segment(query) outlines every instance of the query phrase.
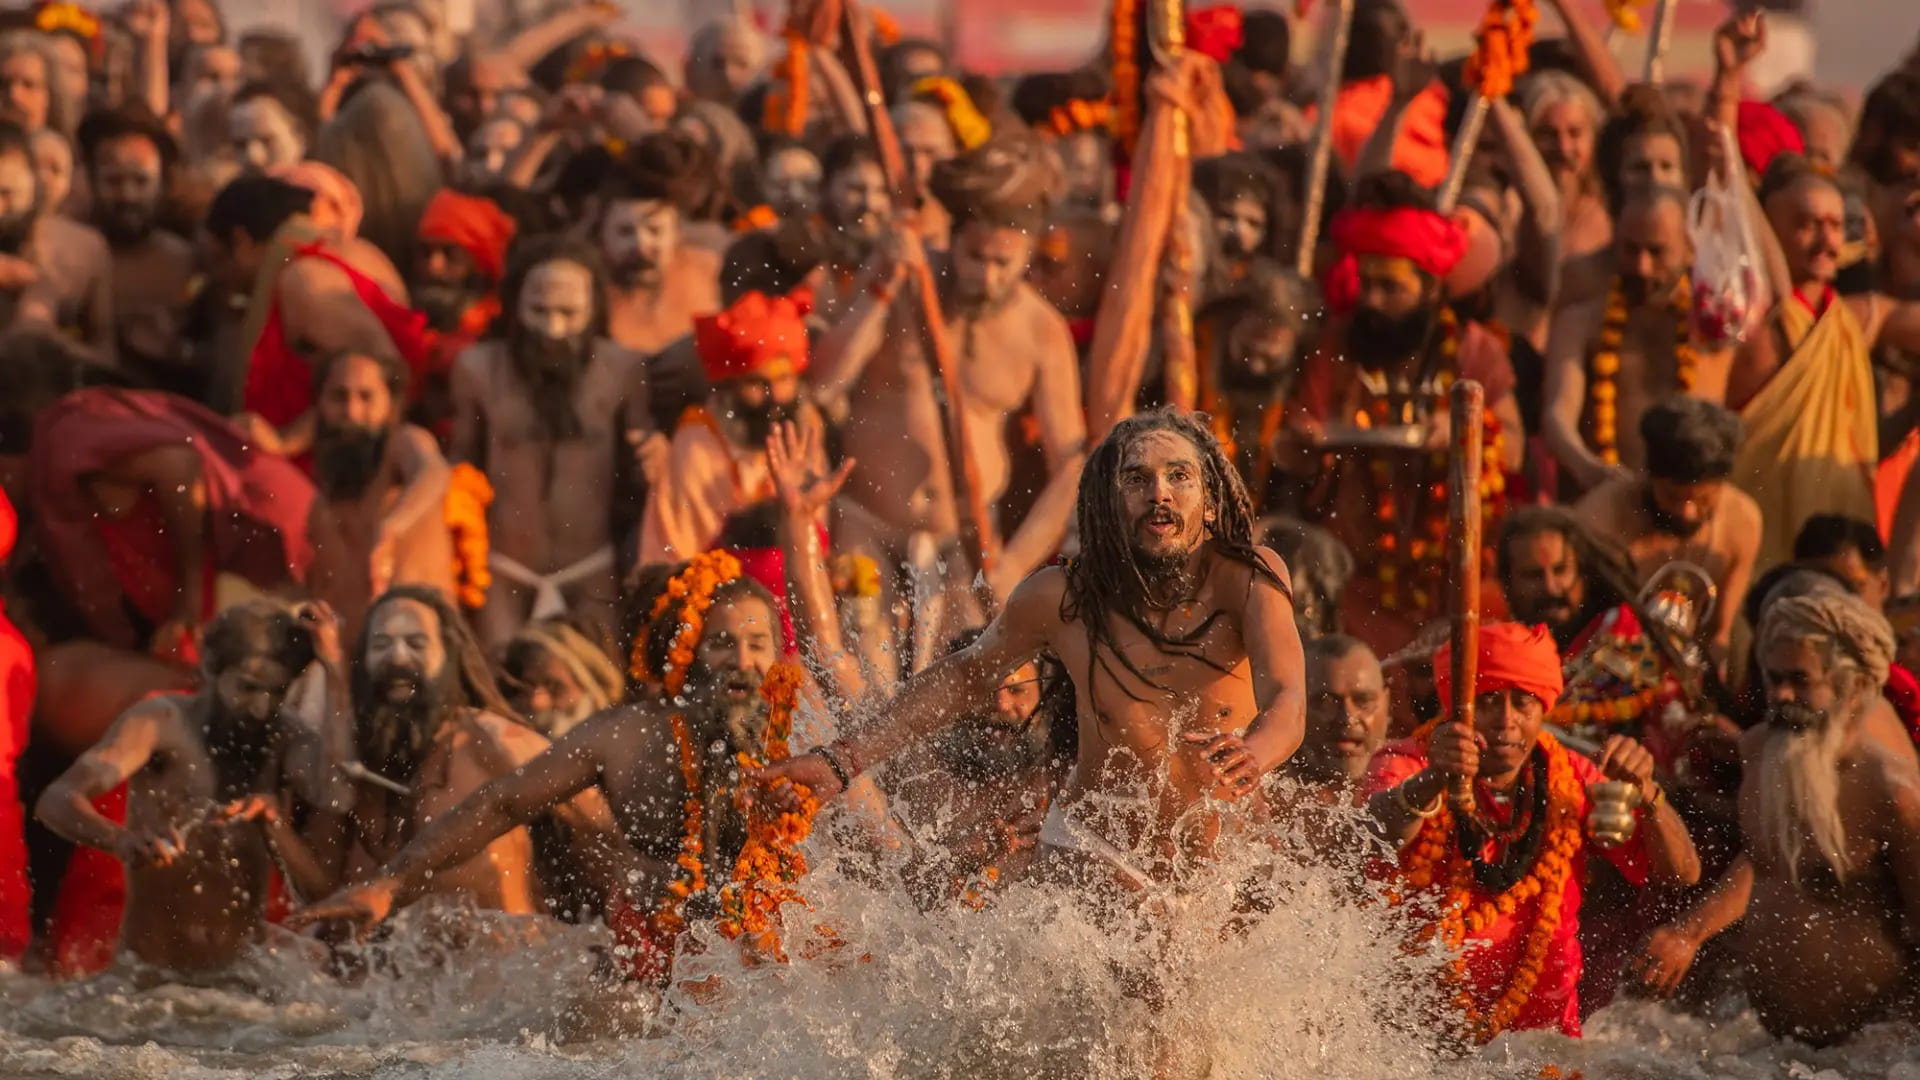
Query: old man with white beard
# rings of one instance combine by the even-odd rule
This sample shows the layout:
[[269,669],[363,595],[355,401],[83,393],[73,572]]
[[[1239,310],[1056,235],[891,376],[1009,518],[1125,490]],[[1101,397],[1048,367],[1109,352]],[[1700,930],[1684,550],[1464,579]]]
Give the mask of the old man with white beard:
[[1876,737],[1867,719],[1878,703],[1896,645],[1884,616],[1852,594],[1824,593],[1775,600],[1762,619],[1757,653],[1768,696],[1766,720],[1742,738],[1744,773],[1738,804],[1747,849],[1713,890],[1678,920],[1654,932],[1637,964],[1641,981],[1658,993],[1674,990],[1702,942],[1739,921],[1735,953],[1749,999],[1769,1032],[1820,1045],[1839,1041],[1911,999],[1913,947],[1920,942],[1920,769],[1912,752]]

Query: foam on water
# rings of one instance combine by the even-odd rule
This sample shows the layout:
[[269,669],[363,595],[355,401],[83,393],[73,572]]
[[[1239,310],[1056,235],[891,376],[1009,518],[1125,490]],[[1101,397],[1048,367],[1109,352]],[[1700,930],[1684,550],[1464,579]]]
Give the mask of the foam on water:
[[[1874,1027],[1844,1049],[1817,1052],[1773,1041],[1738,1007],[1702,1020],[1643,1003],[1619,1004],[1592,1020],[1584,1044],[1537,1032],[1504,1040],[1467,1062],[1439,1050],[1421,1019],[1434,1007],[1434,957],[1406,956],[1394,914],[1355,886],[1355,865],[1332,868],[1275,858],[1259,837],[1214,865],[1192,870],[1173,921],[1095,913],[1062,890],[1012,885],[985,912],[956,907],[925,914],[863,864],[840,859],[823,829],[811,846],[819,865],[805,883],[812,913],[789,912],[791,964],[745,968],[721,942],[680,964],[681,977],[720,976],[717,994],[670,993],[655,1037],[557,1046],[551,1036],[570,1001],[590,991],[591,947],[606,942],[602,929],[544,926],[498,917],[474,920],[454,942],[435,913],[403,913],[369,976],[349,984],[322,973],[314,943],[285,933],[239,978],[217,986],[156,985],[134,972],[60,984],[18,974],[0,975],[0,1077],[207,1080],[373,1077],[430,1080],[533,1080],[660,1075],[678,1077],[1141,1077],[1170,1061],[1182,1076],[1289,1078],[1534,1077],[1547,1061],[1597,1077],[1701,1078],[1856,1077],[1920,1080],[1920,1041],[1909,1026]],[[1274,912],[1243,931],[1221,931],[1249,879],[1278,900]],[[1168,1003],[1159,1011],[1120,991],[1114,970],[1158,970]],[[843,944],[828,948],[805,927],[825,923]]]

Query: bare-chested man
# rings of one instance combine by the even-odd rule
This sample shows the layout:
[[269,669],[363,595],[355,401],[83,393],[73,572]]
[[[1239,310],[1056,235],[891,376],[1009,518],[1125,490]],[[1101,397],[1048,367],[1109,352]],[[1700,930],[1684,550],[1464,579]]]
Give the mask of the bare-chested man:
[[[1030,406],[1038,422],[1049,474],[1029,513],[1009,537],[986,583],[996,597],[1006,597],[1015,583],[1053,554],[1064,535],[1086,444],[1076,354],[1065,320],[1024,280],[1036,236],[1044,225],[1046,173],[1037,142],[1025,135],[994,140],[936,170],[933,190],[954,216],[950,294],[943,299],[949,341],[958,369],[972,456],[986,505],[996,504],[1012,480],[1004,431],[1009,414]],[[824,342],[815,381],[817,399],[832,405],[843,396],[854,421],[844,428],[844,452],[861,461],[846,490],[842,536],[897,565],[912,533],[924,532],[946,545],[958,535],[959,522],[935,385],[939,375],[919,344],[913,301],[894,302],[910,289],[911,263],[921,257],[915,238],[900,230],[891,258],[869,270],[872,286]],[[903,460],[903,443],[925,455],[918,461]]]
[[1161,409],[1121,421],[1094,452],[1080,480],[1079,509],[1085,545],[1073,564],[1039,570],[1016,588],[1004,609],[975,644],[921,672],[891,704],[888,717],[826,748],[769,768],[763,778],[786,777],[825,798],[918,740],[953,722],[984,687],[1048,650],[1075,681],[1080,732],[1074,777],[1042,827],[1038,873],[1134,892],[1160,889],[1180,860],[1208,857],[1220,836],[1218,816],[1191,816],[1208,794],[1237,799],[1255,792],[1260,777],[1292,755],[1302,740],[1302,650],[1291,608],[1287,570],[1275,554],[1253,543],[1251,509],[1244,489],[1213,436],[1194,415]]
[[553,235],[529,241],[517,252],[502,287],[504,333],[479,343],[458,358],[452,380],[454,412],[450,459],[482,467],[497,493],[489,513],[493,583],[479,625],[488,647],[502,647],[526,621],[572,610],[610,625],[619,593],[610,518],[622,466],[616,463],[623,410],[634,416],[631,427],[647,429],[643,359],[606,339],[599,264],[593,250],[580,242]]
[[[353,662],[354,743],[360,764],[384,782],[361,779],[356,786],[345,842],[317,849],[334,870],[329,888],[364,880],[417,834],[489,782],[519,769],[547,749],[547,740],[513,719],[474,637],[457,611],[441,593],[415,586],[401,586],[381,597],[370,611]],[[534,848],[524,827],[492,833],[471,855],[440,868],[422,894],[457,899],[477,908],[516,914],[540,914],[543,888],[533,870]],[[563,824],[595,837],[606,827],[603,803],[590,791],[555,812]],[[408,789],[405,796],[389,789],[391,783]]]
[[157,387],[199,398],[205,389],[205,372],[186,365],[181,340],[196,264],[192,247],[185,239],[158,228],[156,222],[165,188],[165,170],[178,152],[162,125],[133,109],[90,113],[78,135],[92,197],[92,222],[104,236],[111,254],[111,281],[119,362],[129,373]]
[[889,239],[894,215],[893,195],[870,142],[865,136],[845,136],[828,146],[821,159],[821,214],[825,228],[827,274],[816,295],[816,305],[822,317],[831,323],[848,314],[863,298],[855,283],[861,271]]
[[332,520],[312,530],[317,549],[338,544],[339,553],[321,552],[331,580],[316,585],[343,620],[349,637],[357,635],[368,606],[392,585],[417,584],[451,597],[455,590],[453,545],[443,511],[451,471],[430,433],[401,421],[400,412],[409,372],[397,358],[344,352],[323,357],[316,366],[316,432],[313,446],[315,479],[319,495],[315,508]]
[[1670,993],[1681,983],[1702,943],[1739,920],[1736,950],[1748,998],[1770,1033],[1819,1045],[1834,1043],[1911,1002],[1914,942],[1920,921],[1920,769],[1910,748],[1890,748],[1870,734],[1867,718],[1878,702],[1894,651],[1894,634],[1882,616],[1855,596],[1827,593],[1774,601],[1761,622],[1758,655],[1768,694],[1767,719],[1743,738],[1744,773],[1738,802],[1747,851],[1694,910],[1654,932],[1636,966],[1638,978],[1656,993]]
[[36,323],[54,328],[89,351],[95,359],[111,364],[115,357],[115,331],[110,259],[105,242],[96,230],[58,214],[44,213],[28,133],[10,124],[0,123],[0,291],[7,323]]
[[619,346],[649,356],[692,331],[695,317],[719,309],[720,256],[714,251],[681,242],[682,208],[701,202],[712,179],[700,173],[704,158],[686,135],[661,131],[642,140],[632,148],[606,189],[598,236],[609,279],[607,291],[607,333]]
[[[207,628],[203,688],[195,693],[153,696],[132,707],[42,795],[35,809],[40,820],[69,840],[115,854],[127,868],[127,900],[121,928],[121,947],[142,963],[179,973],[224,969],[242,957],[263,934],[270,862],[267,840],[253,824],[220,822],[222,806],[255,794],[279,795],[298,732],[279,717],[280,705],[297,677],[316,656],[318,623],[263,601],[222,612]],[[99,814],[91,800],[127,783],[126,825],[118,825]]]
[[1594,164],[1596,137],[1605,119],[1605,111],[1591,87],[1567,71],[1549,70],[1532,74],[1521,87],[1521,103],[1526,125],[1559,190],[1564,228],[1560,238],[1560,296],[1570,303],[1583,300],[1605,292],[1607,255],[1613,243],[1612,223]]
[[1580,490],[1590,490],[1612,476],[1643,467],[1649,458],[1639,435],[1641,413],[1652,403],[1679,391],[1718,400],[1719,392],[1702,384],[1690,337],[1692,251],[1686,228],[1687,193],[1673,187],[1640,187],[1627,195],[1613,239],[1618,272],[1607,289],[1558,310],[1548,340],[1543,432],[1552,453]]
[[1744,432],[1738,417],[1721,406],[1689,397],[1673,397],[1642,412],[1638,425],[1647,460],[1639,476],[1610,479],[1581,499],[1575,513],[1597,536],[1611,540],[1625,550],[1641,583],[1672,563],[1682,560],[1706,570],[1718,592],[1711,621],[1700,628],[1704,640],[1724,650],[1747,590],[1766,527],[1755,499],[1727,481]]
[[[687,826],[683,808],[694,798],[704,807],[698,858],[707,868],[704,888],[688,888],[682,909],[689,918],[717,915],[716,897],[744,841],[744,823],[732,795],[739,783],[735,753],[764,754],[772,710],[761,690],[779,660],[779,626],[772,597],[749,577],[723,578],[703,608],[676,604],[634,630],[650,674],[681,687],[674,703],[658,692],[584,721],[533,762],[489,784],[388,857],[377,877],[290,918],[289,925],[334,919],[376,922],[440,883],[446,867],[468,862],[500,838],[522,834],[521,825],[596,784],[604,791],[621,835],[602,845],[617,866],[618,893],[610,901],[609,920],[623,949],[621,975],[643,985],[663,980],[671,973],[673,937],[646,925],[669,899],[668,885],[680,882]],[[671,656],[678,627],[690,614],[702,625],[689,662]]]

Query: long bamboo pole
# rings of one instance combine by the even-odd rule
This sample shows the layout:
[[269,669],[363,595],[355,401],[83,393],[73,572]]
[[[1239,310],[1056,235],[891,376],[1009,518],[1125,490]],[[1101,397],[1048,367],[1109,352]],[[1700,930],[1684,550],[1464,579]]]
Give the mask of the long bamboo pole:
[[[1452,580],[1449,602],[1451,687],[1450,720],[1473,726],[1479,628],[1482,527],[1480,483],[1482,463],[1484,392],[1479,382],[1463,379],[1454,384],[1450,395],[1452,456],[1449,484],[1448,559]],[[1455,812],[1470,817],[1474,809],[1472,777],[1454,777],[1448,795]]]

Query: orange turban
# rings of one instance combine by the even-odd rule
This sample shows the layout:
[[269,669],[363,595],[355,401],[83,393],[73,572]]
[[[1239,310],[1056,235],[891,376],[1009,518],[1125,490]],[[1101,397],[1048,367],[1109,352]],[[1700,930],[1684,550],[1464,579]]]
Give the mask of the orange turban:
[[443,188],[435,194],[422,213],[417,232],[420,241],[456,245],[469,253],[479,271],[491,282],[499,282],[504,274],[507,252],[517,230],[516,222],[491,199],[461,193]]
[[721,312],[695,319],[695,344],[709,382],[718,383],[751,375],[800,374],[808,368],[808,331],[804,318],[811,309],[811,293],[803,288],[790,295],[770,299],[759,291],[749,292]]
[[[1557,646],[1546,629],[1540,626],[1530,627],[1514,622],[1501,622],[1481,626],[1478,636],[1478,659],[1475,683],[1475,696],[1517,688],[1538,698],[1550,709],[1558,700],[1564,688],[1561,659]],[[1451,646],[1450,642],[1436,653],[1433,661],[1437,692],[1444,709],[1451,701]]]

